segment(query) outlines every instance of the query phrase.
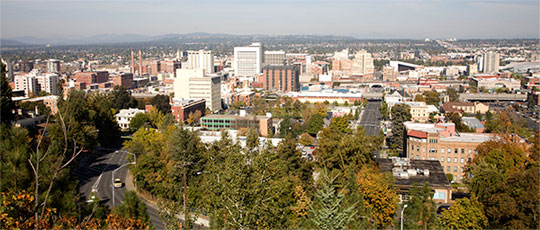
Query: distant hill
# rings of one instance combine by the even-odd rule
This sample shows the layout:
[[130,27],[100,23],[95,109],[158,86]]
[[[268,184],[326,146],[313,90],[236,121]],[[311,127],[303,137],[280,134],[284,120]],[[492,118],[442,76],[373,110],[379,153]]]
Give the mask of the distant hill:
[[29,44],[22,42],[16,40],[4,39],[0,39],[0,46],[6,47],[9,46],[24,46]]
[[218,42],[223,41],[242,41],[240,42],[257,41],[263,42],[272,41],[276,42],[283,41],[320,41],[357,40],[356,38],[350,37],[325,35],[327,36],[311,35],[238,35],[219,33],[212,33],[196,32],[198,33],[176,34],[169,34],[152,36],[133,34],[102,34],[85,37],[75,37],[71,38],[65,37],[52,38],[22,37],[18,37],[6,39],[2,39],[2,44],[4,41],[11,46],[24,45],[43,45],[47,44],[56,45],[88,45],[105,44],[128,43],[136,43],[143,42],[147,43],[176,42],[181,41],[185,42],[194,41],[214,41]]

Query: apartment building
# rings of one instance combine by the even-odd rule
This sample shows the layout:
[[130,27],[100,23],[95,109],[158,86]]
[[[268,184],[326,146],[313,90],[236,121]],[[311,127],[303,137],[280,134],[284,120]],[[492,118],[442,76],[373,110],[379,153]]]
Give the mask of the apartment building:
[[445,173],[454,175],[454,181],[461,181],[464,176],[464,168],[469,161],[470,163],[477,153],[476,148],[482,143],[494,138],[493,134],[470,133],[458,133],[455,129],[455,124],[451,123],[427,124],[409,122],[405,122],[406,145],[404,149],[407,158],[419,160],[438,160],[440,161]]

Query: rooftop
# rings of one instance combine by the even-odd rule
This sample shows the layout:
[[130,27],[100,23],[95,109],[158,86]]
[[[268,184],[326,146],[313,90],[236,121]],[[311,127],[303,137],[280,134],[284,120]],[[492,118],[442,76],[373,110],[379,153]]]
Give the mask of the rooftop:
[[449,137],[441,138],[441,141],[452,142],[467,142],[482,143],[490,140],[495,137],[495,136],[491,134],[467,133],[459,133],[461,134],[455,136]]
[[[382,172],[391,172],[396,180],[395,185],[400,186],[410,186],[415,183],[420,186],[427,183],[433,188],[451,188],[450,184],[443,170],[441,163],[437,160],[418,160],[403,158],[386,159],[378,158],[376,160]],[[404,173],[408,173],[405,177]],[[412,173],[411,169],[415,171]]]

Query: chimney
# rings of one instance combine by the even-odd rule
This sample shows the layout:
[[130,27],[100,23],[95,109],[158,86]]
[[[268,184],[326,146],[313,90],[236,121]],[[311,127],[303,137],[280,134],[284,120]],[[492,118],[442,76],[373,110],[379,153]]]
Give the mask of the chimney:
[[135,70],[134,59],[134,52],[135,51],[131,50],[131,73],[134,74],[135,74]]
[[142,71],[143,69],[142,64],[143,66],[142,61],[142,52],[143,51],[139,50],[139,76],[142,76]]

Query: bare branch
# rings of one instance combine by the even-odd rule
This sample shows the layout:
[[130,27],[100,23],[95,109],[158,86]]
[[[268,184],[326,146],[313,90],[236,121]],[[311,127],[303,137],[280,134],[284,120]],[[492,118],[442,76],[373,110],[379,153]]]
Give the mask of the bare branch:
[[29,164],[30,164],[36,178],[38,177],[38,174],[36,169],[31,161],[31,159],[28,159]]

